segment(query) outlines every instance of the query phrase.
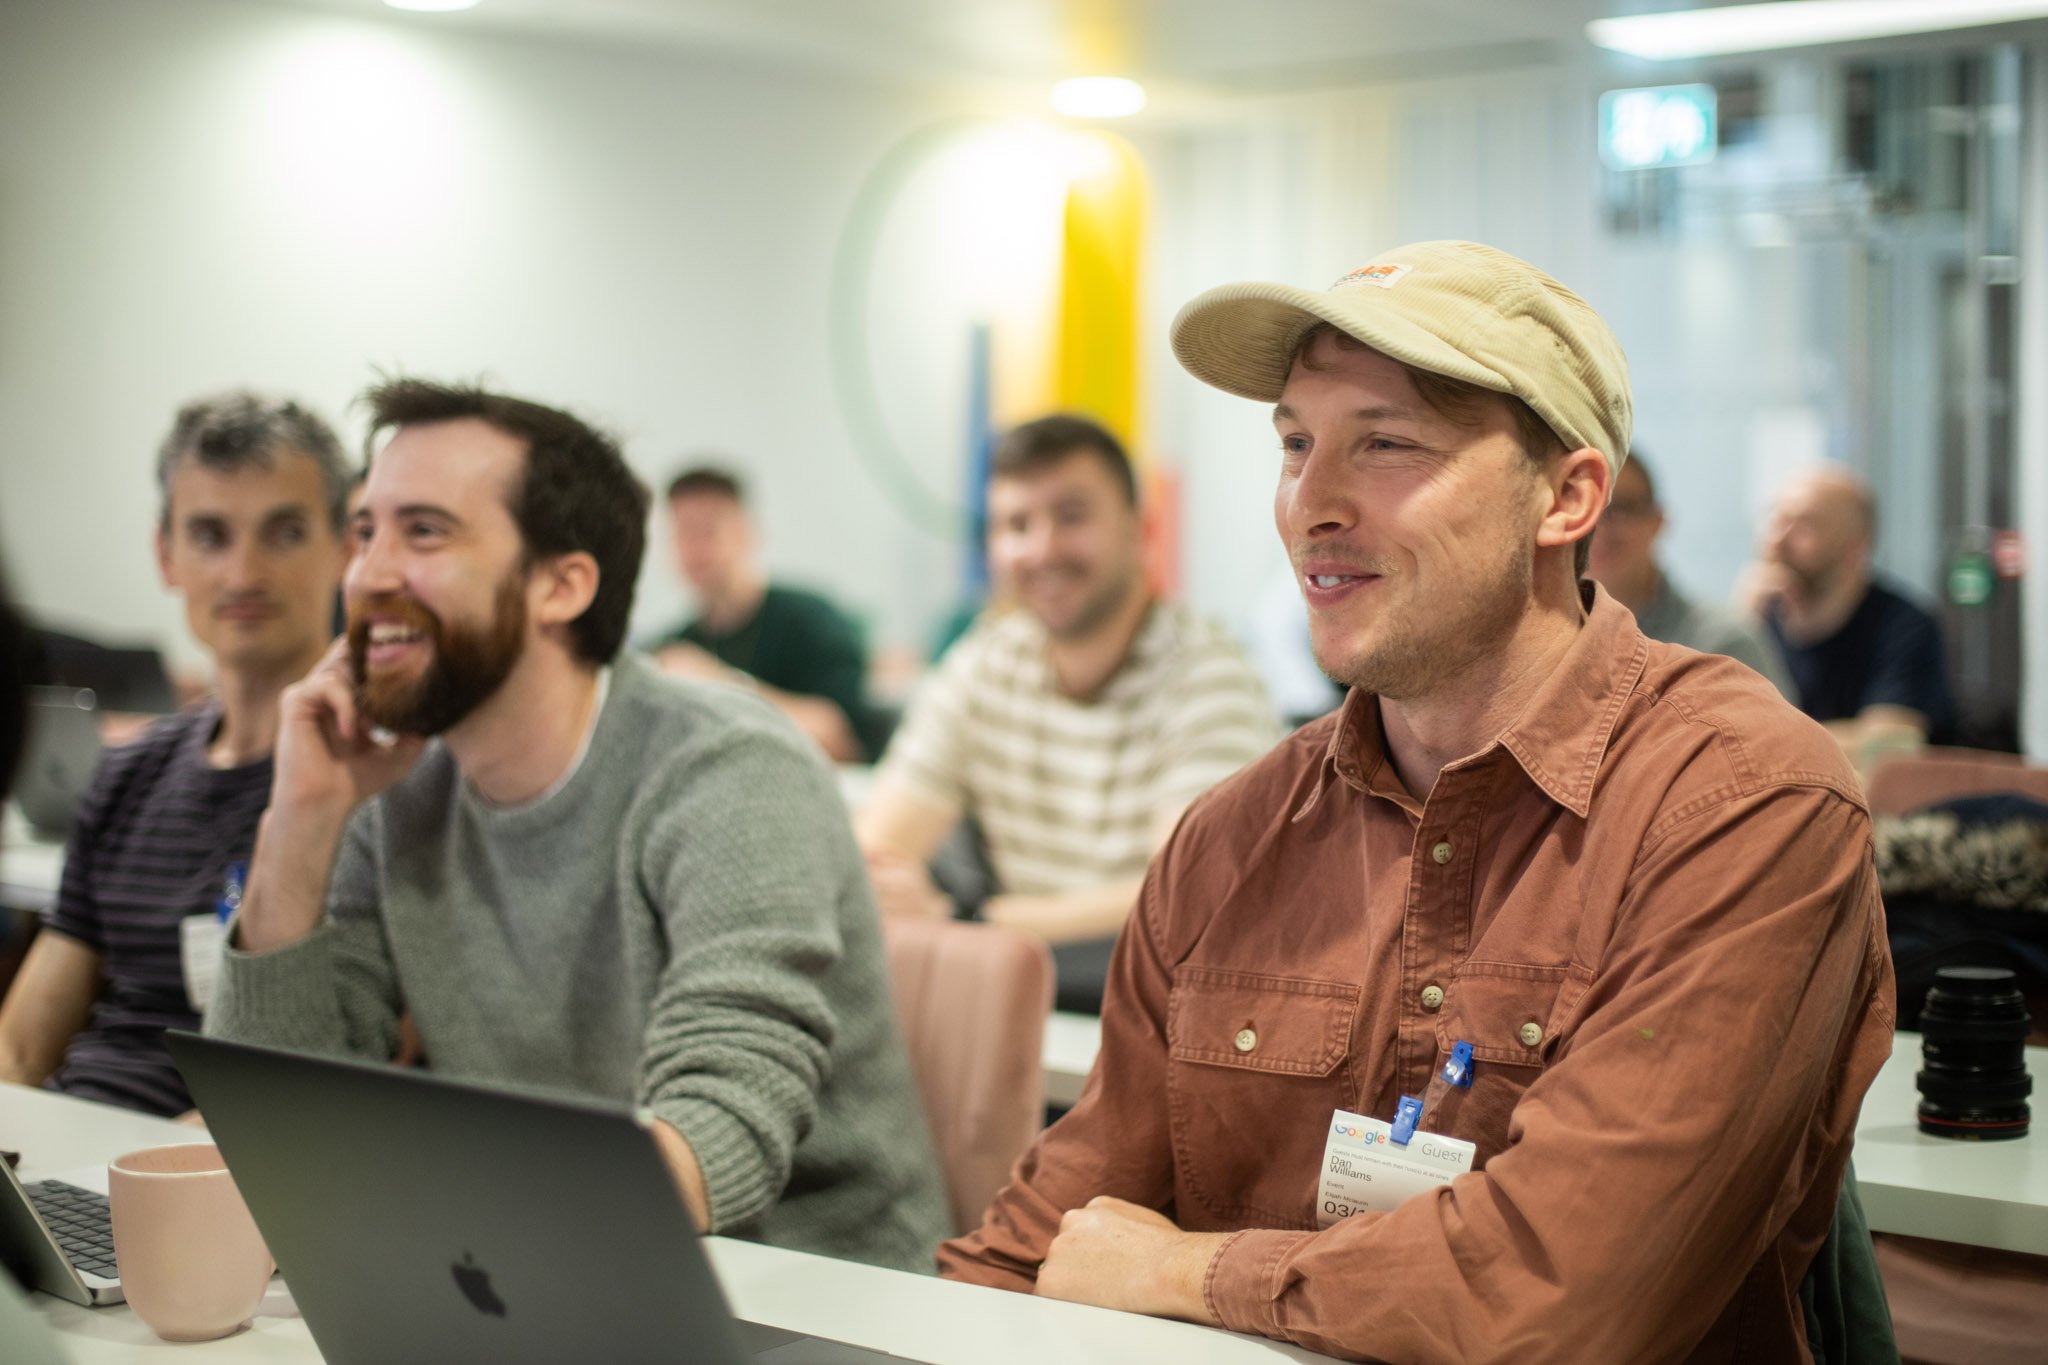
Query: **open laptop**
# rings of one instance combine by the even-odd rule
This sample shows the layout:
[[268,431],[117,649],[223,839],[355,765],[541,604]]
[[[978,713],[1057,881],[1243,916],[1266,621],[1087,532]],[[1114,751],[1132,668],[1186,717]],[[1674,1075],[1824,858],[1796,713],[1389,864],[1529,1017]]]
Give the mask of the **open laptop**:
[[78,636],[43,628],[32,631],[30,682],[93,690],[97,694],[100,710],[166,715],[179,710],[179,701],[159,650],[147,645],[106,645]]
[[33,831],[43,839],[62,839],[68,831],[80,799],[84,795],[101,752],[95,696],[91,690],[65,687],[32,687],[25,745],[14,785],[13,797]]
[[124,1301],[117,1277],[105,1194],[49,1179],[24,1185],[7,1162],[0,1162],[0,1260],[24,1285],[87,1307]]
[[490,1360],[496,1365],[546,1364],[600,1356],[608,1362],[891,1361],[899,1358],[735,1321],[654,1140],[632,1111],[575,1097],[447,1080],[421,1071],[333,1060],[171,1031],[166,1040],[325,1360],[334,1365],[380,1365],[399,1360]]

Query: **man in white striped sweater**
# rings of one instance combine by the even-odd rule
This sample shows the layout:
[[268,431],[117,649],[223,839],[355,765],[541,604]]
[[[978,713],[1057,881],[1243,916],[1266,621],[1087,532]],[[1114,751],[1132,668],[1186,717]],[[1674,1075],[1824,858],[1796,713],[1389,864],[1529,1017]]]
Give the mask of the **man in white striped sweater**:
[[1025,929],[1057,944],[1114,937],[1128,915],[1147,864],[1189,801],[1273,744],[1277,724],[1262,688],[1240,649],[1224,630],[1180,604],[1160,601],[1144,577],[1136,483],[1125,450],[1110,432],[1083,418],[1056,414],[1008,432],[995,451],[988,501],[988,547],[992,572],[1017,608],[983,622],[954,645],[917,695],[880,766],[875,791],[855,824],[885,914],[943,916],[954,907],[927,874],[927,862],[963,816],[979,822],[998,889],[980,908],[984,919]]

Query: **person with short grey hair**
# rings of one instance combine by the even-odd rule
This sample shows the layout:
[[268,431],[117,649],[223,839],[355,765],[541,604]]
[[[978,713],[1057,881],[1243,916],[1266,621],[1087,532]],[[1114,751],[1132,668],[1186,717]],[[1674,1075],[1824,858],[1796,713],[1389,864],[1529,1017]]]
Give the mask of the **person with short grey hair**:
[[157,721],[136,740],[103,756],[70,830],[58,900],[0,1009],[0,1078],[165,1115],[189,1111],[192,1099],[161,1041],[165,1028],[197,1028],[208,1001],[205,943],[219,904],[240,881],[270,789],[281,696],[326,651],[343,560],[340,511],[350,473],[331,426],[299,402],[237,390],[192,401],[180,409],[156,456],[161,505],[153,539],[162,580],[184,603],[188,627],[216,666],[214,694],[191,710]]
[[313,410],[291,399],[270,399],[249,390],[232,390],[194,400],[181,407],[158,450],[156,474],[160,495],[160,528],[170,525],[172,485],[185,460],[224,474],[246,467],[272,468],[281,453],[296,453],[310,458],[318,472],[328,518],[337,535],[342,530],[349,491],[361,481],[360,471],[351,466],[332,427]]

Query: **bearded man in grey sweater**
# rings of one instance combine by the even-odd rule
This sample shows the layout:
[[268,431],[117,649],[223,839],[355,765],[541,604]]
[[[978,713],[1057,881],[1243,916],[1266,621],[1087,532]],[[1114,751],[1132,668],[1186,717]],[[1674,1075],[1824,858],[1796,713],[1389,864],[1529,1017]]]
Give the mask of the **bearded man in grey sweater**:
[[394,433],[371,466],[346,584],[350,630],[312,674],[285,694],[273,787],[207,1030],[218,1035],[332,1054],[391,1060],[409,1011],[429,1065],[452,1076],[547,1086],[640,1105],[699,1228],[877,1264],[928,1271],[945,1226],[944,1195],[893,1014],[873,896],[830,774],[804,739],[767,706],[737,691],[669,680],[620,650],[644,543],[647,497],[612,441],[564,412],[479,389],[395,379],[367,394],[373,437]]

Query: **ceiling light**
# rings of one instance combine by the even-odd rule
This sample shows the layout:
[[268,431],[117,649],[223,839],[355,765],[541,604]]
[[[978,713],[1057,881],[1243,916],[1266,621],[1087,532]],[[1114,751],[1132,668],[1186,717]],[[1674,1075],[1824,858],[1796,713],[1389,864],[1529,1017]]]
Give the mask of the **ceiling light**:
[[475,7],[480,0],[384,0],[388,6],[396,9],[419,12],[453,12]]
[[1059,114],[1079,118],[1112,118],[1132,115],[1145,108],[1146,98],[1143,87],[1135,81],[1119,77],[1081,77],[1060,81],[1052,91],[1052,106]]
[[2048,0],[1773,0],[1769,2],[1595,20],[1587,24],[1587,37],[1598,46],[1650,59],[1672,59],[1860,40],[2048,17]]

